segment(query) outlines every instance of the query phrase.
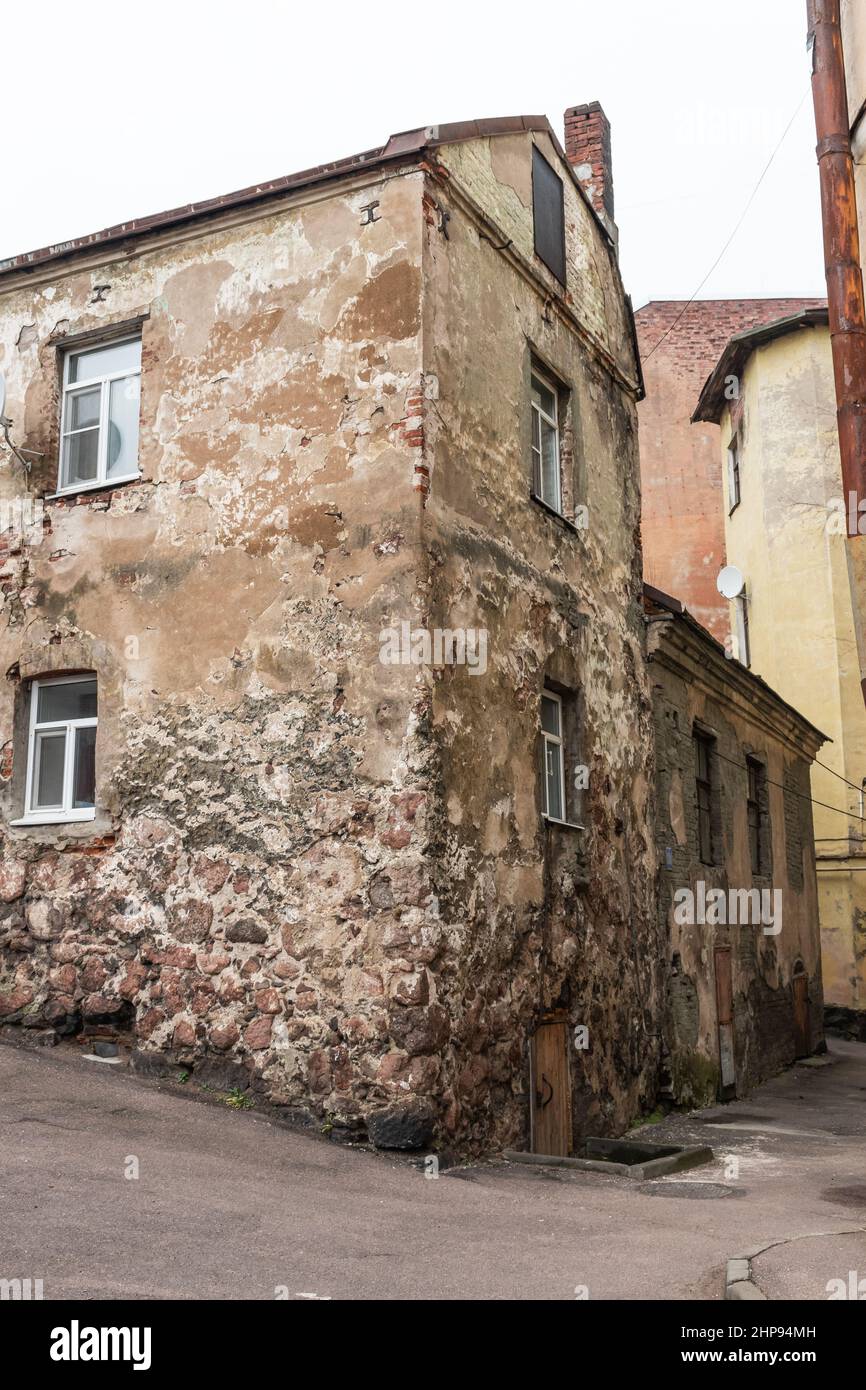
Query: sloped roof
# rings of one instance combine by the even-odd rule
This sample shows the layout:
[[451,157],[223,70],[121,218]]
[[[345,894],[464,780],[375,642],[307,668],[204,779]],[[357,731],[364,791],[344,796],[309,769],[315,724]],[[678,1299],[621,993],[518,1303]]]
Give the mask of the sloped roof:
[[344,178],[360,171],[375,170],[423,158],[424,152],[442,145],[523,132],[543,132],[549,136],[606,241],[612,244],[612,238],[573,171],[564,151],[547,118],[542,115],[522,115],[433,125],[392,135],[384,145],[361,153],[206,200],[117,224],[86,236],[51,245],[0,261],[0,277],[76,257],[106,246],[131,242],[140,237],[198,221],[205,221],[227,211],[244,206],[263,205],[286,193]]
[[726,383],[729,377],[741,375],[748,359],[755,350],[769,342],[793,332],[829,324],[828,308],[824,306],[805,309],[796,314],[736,334],[729,341],[718,362],[705,383],[691,419],[693,423],[704,421],[719,424],[727,398],[725,394]]
[[738,661],[731,658],[722,644],[694,618],[681,601],[645,582],[643,588],[643,602],[648,623],[674,620],[684,625],[694,639],[703,646],[706,654],[706,667],[724,674],[724,678],[740,686],[753,704],[771,702],[817,741],[817,745],[833,741],[787,701],[761,677]]

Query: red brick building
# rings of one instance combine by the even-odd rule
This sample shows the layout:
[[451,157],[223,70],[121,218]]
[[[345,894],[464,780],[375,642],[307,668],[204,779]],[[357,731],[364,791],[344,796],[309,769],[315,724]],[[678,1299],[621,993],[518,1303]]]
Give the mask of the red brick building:
[[702,387],[733,334],[826,302],[818,299],[784,298],[649,302],[635,314],[646,392],[639,411],[644,576],[648,583],[679,598],[701,624],[723,642],[728,632],[728,605],[716,591],[716,575],[725,562],[724,525],[718,425],[689,422]]

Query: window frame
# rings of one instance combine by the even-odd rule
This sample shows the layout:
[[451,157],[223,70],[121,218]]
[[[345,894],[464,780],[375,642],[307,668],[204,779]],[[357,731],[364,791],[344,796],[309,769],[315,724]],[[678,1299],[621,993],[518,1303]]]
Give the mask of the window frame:
[[741,442],[739,429],[733,434],[727,449],[728,473],[728,487],[729,517],[741,503],[741,479],[740,475],[741,459]]
[[751,666],[749,619],[749,599],[745,590],[734,599],[736,617],[737,653],[738,661],[748,670]]
[[[115,337],[101,337],[64,347],[61,392],[61,412],[56,497],[115,486],[140,479],[141,474],[136,447],[136,467],[134,472],[108,477],[107,472],[108,443],[110,434],[108,430],[111,386],[114,382],[135,378],[139,381],[139,428],[140,424],[140,400],[141,360],[137,367],[73,382],[69,381],[70,364],[73,358],[101,348],[109,349],[133,342],[142,343],[142,333],[131,332]],[[100,406],[98,427],[97,478],[91,481],[63,484],[66,439],[77,433],[91,432],[93,427],[75,430],[67,428],[70,401],[75,395],[94,390],[96,386],[100,386]]]
[[[94,820],[96,815],[95,794],[93,807],[75,808],[72,803],[75,743],[75,732],[81,728],[98,728],[98,702],[96,716],[77,719],[37,721],[40,690],[47,687],[68,684],[98,682],[94,673],[80,673],[75,675],[33,679],[30,683],[30,702],[25,793],[25,814],[12,825],[63,824]],[[36,766],[36,754],[37,736],[45,732],[63,732],[66,740],[64,755],[63,804],[60,808],[35,808],[32,803]]]
[[[695,759],[695,779],[697,820],[696,824],[699,862],[708,866],[714,866],[713,801],[712,756],[714,739],[700,730],[695,730],[692,735]],[[698,752],[703,749],[706,762],[706,776],[702,778]],[[707,805],[702,805],[702,791]],[[706,840],[702,829],[706,823]]]
[[[542,690],[539,706],[539,721],[541,717],[542,700],[548,699],[555,704],[558,710],[558,735],[551,734],[541,726],[542,746],[542,814],[544,819],[555,824],[568,825],[568,807],[566,799],[565,763],[564,746],[564,709],[563,698],[555,691],[545,686]],[[559,788],[562,813],[561,817],[551,815],[549,811],[547,769],[548,744],[558,749]]]
[[[560,423],[560,388],[555,379],[548,375],[544,368],[533,362],[530,368],[530,452],[532,463],[532,496],[559,516],[563,517],[562,443]],[[543,473],[542,422],[554,430],[556,461],[557,498],[555,503],[544,496],[543,489],[544,477]],[[533,384],[536,380],[547,389],[554,399],[555,415],[552,419],[533,399]],[[536,417],[538,421],[538,447],[534,444]]]
[[751,870],[753,878],[762,876],[764,872],[764,853],[761,797],[762,780],[765,776],[765,766],[756,758],[747,755],[746,762],[747,784],[746,790],[747,826],[750,854]]

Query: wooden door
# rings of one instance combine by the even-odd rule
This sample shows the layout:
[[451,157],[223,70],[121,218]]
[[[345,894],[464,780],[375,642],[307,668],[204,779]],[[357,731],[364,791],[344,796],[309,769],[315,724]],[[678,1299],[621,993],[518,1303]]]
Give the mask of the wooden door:
[[531,1040],[530,1055],[531,1114],[531,1152],[555,1156],[567,1156],[572,1150],[571,1096],[568,1051],[568,1028],[566,1020],[542,1021]]
[[795,1057],[800,1058],[811,1054],[811,1036],[808,985],[808,977],[802,967],[793,977],[794,1037],[795,1045]]
[[736,1094],[736,1079],[734,1055],[732,967],[730,947],[716,947],[714,953],[720,1071],[720,1098],[729,1099]]

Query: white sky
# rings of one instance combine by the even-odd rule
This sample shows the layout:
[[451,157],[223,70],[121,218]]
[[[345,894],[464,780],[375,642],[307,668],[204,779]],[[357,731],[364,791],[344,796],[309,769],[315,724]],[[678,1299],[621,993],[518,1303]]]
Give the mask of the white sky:
[[651,298],[687,298],[694,292],[726,240],[801,97],[804,103],[731,247],[699,297],[825,294],[804,0],[554,0],[534,5],[453,0],[415,5],[384,0],[326,0],[310,5],[277,0],[149,0],[140,4],[32,0],[4,8],[0,40],[0,77],[4,122],[0,258],[101,229],[112,223],[216,195],[381,144],[393,132],[456,119],[545,112],[559,134],[565,106],[598,98],[612,122],[616,208],[625,281],[636,307]]

